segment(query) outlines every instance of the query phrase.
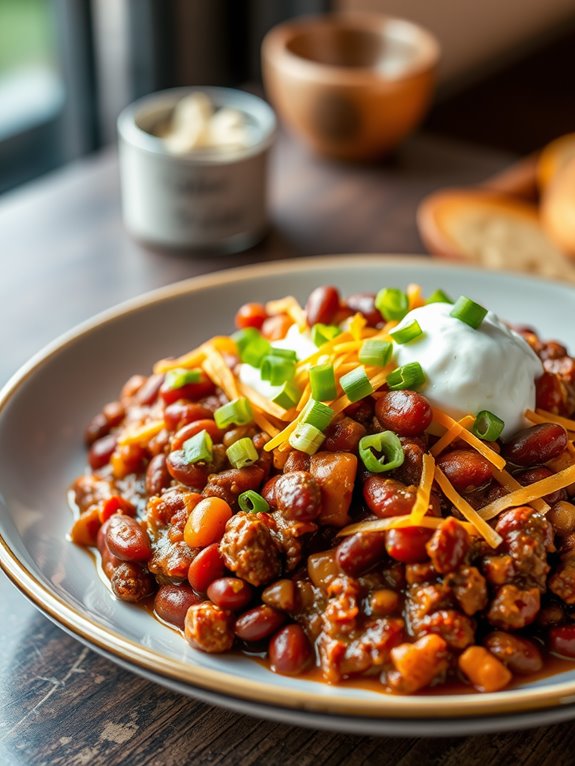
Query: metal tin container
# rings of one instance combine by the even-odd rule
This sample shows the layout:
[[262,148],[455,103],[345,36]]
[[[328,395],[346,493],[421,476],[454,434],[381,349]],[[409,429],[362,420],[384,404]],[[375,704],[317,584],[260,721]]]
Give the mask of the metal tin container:
[[[264,236],[267,226],[266,183],[268,154],[276,133],[276,120],[273,110],[260,98],[242,91],[224,88],[205,87],[172,89],[150,95],[127,107],[118,118],[119,145],[123,216],[128,230],[139,239],[157,245],[218,252],[238,251],[253,245]],[[177,155],[170,153],[160,135],[162,129],[169,121],[177,102],[195,91],[208,95],[215,108],[230,107],[242,112],[251,138],[246,147],[230,149],[204,148]]]

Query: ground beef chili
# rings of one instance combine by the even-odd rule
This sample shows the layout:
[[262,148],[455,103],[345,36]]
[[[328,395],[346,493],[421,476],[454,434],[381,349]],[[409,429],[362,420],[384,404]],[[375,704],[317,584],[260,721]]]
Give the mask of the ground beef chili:
[[[271,436],[261,417],[244,424],[217,425],[217,412],[229,399],[220,378],[208,376],[211,363],[200,374],[170,378],[169,371],[131,377],[116,401],[106,404],[86,427],[89,469],[72,484],[76,519],[71,534],[74,542],[99,549],[102,569],[117,599],[150,604],[161,619],[181,630],[191,645],[204,652],[266,652],[272,671],[295,676],[317,667],[328,683],[372,677],[383,691],[411,694],[457,680],[484,692],[500,690],[514,678],[541,672],[549,652],[575,660],[575,483],[545,495],[543,510],[523,504],[505,509],[490,522],[501,541],[494,549],[471,527],[436,482],[432,485],[424,526],[385,527],[386,521],[411,514],[425,473],[425,459],[440,435],[433,427],[434,412],[423,392],[387,389],[385,384],[339,411],[325,429],[323,444],[311,454],[292,448],[265,450]],[[435,458],[435,464],[471,509],[481,509],[517,488],[533,485],[575,464],[572,434],[559,423],[540,419],[510,439],[487,446],[507,459],[508,485],[503,487],[491,462],[468,442],[455,438]],[[543,362],[544,373],[536,382],[538,409],[570,419],[575,411],[575,361],[559,343],[541,341],[532,329],[517,329]],[[385,325],[370,293],[355,294],[345,301],[334,286],[314,289],[306,305],[308,324],[329,328],[355,315],[367,329]],[[273,341],[283,337],[294,322],[294,311],[270,311],[260,304],[245,304],[238,313],[237,324]],[[372,474],[358,457],[362,438],[384,431],[393,433],[404,457],[400,467]],[[243,440],[250,441],[255,454],[244,468],[231,463],[229,448]],[[237,347],[229,338],[217,353],[230,374],[239,363]],[[204,460],[190,460],[190,444],[198,435],[211,446]],[[340,536],[341,529],[359,522],[378,522],[381,529],[363,527]],[[246,509],[240,502],[255,491],[264,505]],[[276,432],[285,425],[272,417]]]

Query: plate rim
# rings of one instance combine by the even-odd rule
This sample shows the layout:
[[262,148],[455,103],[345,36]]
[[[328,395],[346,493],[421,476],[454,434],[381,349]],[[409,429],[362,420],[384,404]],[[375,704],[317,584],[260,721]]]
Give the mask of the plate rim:
[[[95,646],[118,659],[156,676],[221,694],[223,689],[227,697],[259,703],[268,703],[284,709],[303,709],[318,713],[373,718],[421,719],[453,717],[461,719],[491,715],[507,715],[574,704],[575,700],[575,679],[546,687],[519,688],[497,693],[476,695],[400,696],[375,693],[364,698],[337,697],[338,686],[333,687],[333,694],[311,692],[275,685],[270,671],[270,682],[249,679],[175,659],[148,648],[102,625],[77,609],[43,583],[16,555],[0,532],[0,566],[14,585],[42,612],[84,642]],[[459,271],[484,275],[490,272],[466,264],[438,263],[426,256],[373,254],[348,255],[299,258],[241,266],[186,279],[148,291],[99,313],[69,330],[44,347],[14,373],[0,391],[0,415],[30,376],[43,365],[100,327],[164,301],[239,281],[287,273],[317,270],[326,265],[350,268],[350,258],[357,268],[394,266],[409,269],[424,266],[433,270]],[[559,281],[497,270],[495,277],[540,284],[545,282],[560,290],[573,291],[573,287]]]

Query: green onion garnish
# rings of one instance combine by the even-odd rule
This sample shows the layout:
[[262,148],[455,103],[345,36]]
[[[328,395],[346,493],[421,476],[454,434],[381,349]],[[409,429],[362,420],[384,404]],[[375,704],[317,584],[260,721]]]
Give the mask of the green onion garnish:
[[318,347],[338,336],[342,331],[338,326],[319,323],[316,324],[311,327],[311,338],[313,343]]
[[244,397],[232,400],[214,411],[214,419],[218,428],[225,428],[232,424],[239,425],[246,425],[252,422],[254,417],[250,402]]
[[272,399],[273,402],[285,409],[289,409],[297,404],[301,396],[301,391],[292,380],[284,382],[280,390]]
[[444,303],[453,304],[454,302],[444,291],[440,289],[436,289],[425,301],[426,304],[439,303]]
[[[374,473],[379,473],[392,470],[402,465],[404,461],[404,452],[400,441],[397,435],[391,431],[382,432],[362,437],[359,442],[359,455],[367,470]],[[380,453],[380,457],[375,453]]]
[[333,324],[323,324],[319,322],[311,328],[311,336],[312,342],[317,346],[323,346],[323,344],[335,338],[339,335],[341,335],[341,331],[337,325]]
[[248,490],[238,495],[238,503],[241,510],[250,513],[261,513],[269,511],[270,506],[264,498],[258,493],[252,490]]
[[180,368],[167,371],[164,381],[164,385],[170,390],[180,388],[191,383],[196,383],[201,380],[202,372],[200,369],[183,369]]
[[394,341],[399,344],[405,344],[410,342],[421,336],[423,332],[417,320],[413,320],[406,325],[389,332]]
[[269,352],[269,356],[270,355],[278,357],[282,357],[295,362],[297,361],[297,356],[296,351],[292,350],[292,349],[272,347]]
[[406,293],[396,288],[384,288],[377,293],[375,301],[375,306],[379,311],[385,320],[401,320],[408,313],[409,307],[409,301]]
[[238,349],[241,361],[255,367],[259,367],[263,359],[269,352],[271,347],[269,342],[254,328],[245,328],[233,334],[232,338],[235,342]]
[[478,413],[472,428],[472,432],[480,439],[488,441],[494,441],[498,439],[502,432],[505,426],[504,421],[494,414],[487,410],[483,410]]
[[315,454],[321,445],[325,438],[324,434],[317,428],[309,423],[301,423],[300,421],[290,436],[288,442],[294,448],[310,455]]
[[427,379],[419,362],[411,362],[392,371],[386,378],[386,382],[390,390],[410,389],[414,389],[422,385]]
[[236,345],[240,355],[250,342],[259,337],[261,337],[261,333],[255,328],[251,327],[247,327],[237,331],[231,336]]
[[373,388],[368,378],[364,368],[360,366],[341,377],[339,381],[350,402],[355,402],[373,393]]
[[487,309],[476,303],[466,296],[459,297],[449,315],[465,323],[474,329],[478,329],[487,313]]
[[314,399],[321,401],[332,400],[336,398],[337,394],[337,387],[333,365],[326,363],[312,366],[309,371],[309,378],[311,389],[311,394]]
[[295,361],[289,358],[283,356],[272,354],[267,354],[263,359],[261,363],[261,376],[262,380],[269,381],[271,385],[277,386],[281,385],[287,381],[292,379],[295,373]]
[[243,437],[229,446],[226,451],[226,455],[231,465],[237,469],[249,466],[256,462],[259,457],[258,453],[252,441],[249,437]]
[[335,414],[334,410],[330,407],[322,402],[310,399],[303,409],[300,419],[301,423],[311,424],[320,431],[324,431],[330,423]]
[[212,451],[213,445],[212,438],[206,430],[202,430],[185,441],[182,448],[184,453],[184,457],[186,464],[191,464],[201,462],[210,462],[212,459]]
[[392,353],[392,344],[387,341],[372,339],[368,339],[363,342],[359,352],[359,361],[363,364],[370,366],[375,366],[384,367],[389,363]]

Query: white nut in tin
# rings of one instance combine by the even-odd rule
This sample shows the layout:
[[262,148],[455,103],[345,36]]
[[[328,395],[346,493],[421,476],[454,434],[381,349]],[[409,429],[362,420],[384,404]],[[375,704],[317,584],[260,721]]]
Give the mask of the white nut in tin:
[[[227,252],[245,249],[261,239],[267,228],[266,192],[267,158],[275,136],[276,122],[274,112],[261,98],[235,89],[205,87],[175,89],[152,94],[127,107],[118,118],[123,215],[126,226],[133,235],[146,242],[166,246]],[[195,126],[190,119],[196,113],[204,122]]]

